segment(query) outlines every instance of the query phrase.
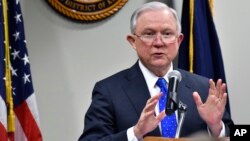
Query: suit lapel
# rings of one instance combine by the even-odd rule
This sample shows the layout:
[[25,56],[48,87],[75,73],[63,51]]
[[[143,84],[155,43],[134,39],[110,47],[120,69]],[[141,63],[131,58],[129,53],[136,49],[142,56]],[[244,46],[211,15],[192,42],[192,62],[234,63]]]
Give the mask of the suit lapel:
[[[144,77],[139,67],[138,61],[130,70],[127,76],[126,77],[128,81],[127,85],[125,85],[123,89],[129,98],[131,102],[134,106],[135,110],[136,111],[138,115],[138,120],[140,116],[142,111],[146,104],[147,100],[151,97]],[[159,128],[157,128],[151,132],[146,135],[149,135],[160,136],[160,133]]]
[[128,81],[127,85],[124,86],[124,90],[129,98],[131,102],[134,106],[135,109],[138,114],[139,117],[145,105],[147,100],[150,98],[150,94],[148,89],[147,86],[146,82],[140,69],[138,63],[136,63],[130,70],[127,76],[126,76]]

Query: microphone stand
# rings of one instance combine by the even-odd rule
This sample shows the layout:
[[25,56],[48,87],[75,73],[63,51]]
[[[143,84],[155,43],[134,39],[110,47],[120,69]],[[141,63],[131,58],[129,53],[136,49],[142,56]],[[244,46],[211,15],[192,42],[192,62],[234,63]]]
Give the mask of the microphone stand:
[[178,111],[180,114],[180,119],[179,123],[177,127],[175,138],[179,138],[183,123],[186,113],[187,107],[187,105],[183,103],[180,101],[179,100]]

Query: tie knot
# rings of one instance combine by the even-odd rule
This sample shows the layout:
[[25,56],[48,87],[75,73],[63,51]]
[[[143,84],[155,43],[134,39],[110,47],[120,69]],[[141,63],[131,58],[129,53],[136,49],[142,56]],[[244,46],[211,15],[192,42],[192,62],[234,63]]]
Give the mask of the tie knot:
[[166,94],[167,90],[167,86],[166,85],[167,83],[165,79],[161,77],[161,78],[158,79],[156,83],[156,84],[160,89],[162,93],[163,91],[163,94]]
[[167,83],[165,79],[161,77],[157,80],[156,85],[159,86],[161,88],[162,87],[166,87],[166,83]]

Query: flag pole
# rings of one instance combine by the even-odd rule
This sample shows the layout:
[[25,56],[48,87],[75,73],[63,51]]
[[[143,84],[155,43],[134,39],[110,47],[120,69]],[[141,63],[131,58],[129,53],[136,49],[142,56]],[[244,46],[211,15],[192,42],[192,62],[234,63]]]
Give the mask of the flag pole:
[[194,55],[194,44],[193,40],[194,40],[193,36],[194,16],[194,0],[190,0],[189,6],[190,10],[189,16],[190,20],[189,18],[190,22],[190,30],[189,45],[189,72],[194,73],[193,67]]
[[4,21],[4,25],[5,47],[5,69],[6,87],[6,95],[7,111],[8,115],[7,120],[7,128],[8,132],[14,132],[15,130],[15,118],[13,108],[14,107],[13,102],[12,93],[11,80],[10,63],[9,43],[8,25],[8,21],[7,4],[7,0],[3,0],[3,7]]

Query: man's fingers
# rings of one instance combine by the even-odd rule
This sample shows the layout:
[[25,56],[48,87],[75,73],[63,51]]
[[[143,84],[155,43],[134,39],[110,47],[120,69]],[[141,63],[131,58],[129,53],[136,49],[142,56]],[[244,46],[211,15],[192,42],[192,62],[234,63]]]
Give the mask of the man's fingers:
[[211,79],[209,79],[210,89],[215,90],[216,89],[214,81]]
[[145,112],[148,112],[153,110],[153,112],[158,101],[159,100],[155,99],[152,101],[151,99],[149,103],[148,101],[144,109]]
[[227,93],[224,93],[221,99],[222,104],[225,106],[227,101]]
[[195,102],[197,106],[199,106],[203,104],[199,95],[198,92],[193,92],[193,97]]
[[161,121],[166,115],[165,110],[162,110],[157,117],[156,117],[158,121]]
[[164,94],[160,93],[154,96],[149,99],[148,100],[146,104],[146,106],[145,106],[143,111],[148,112],[154,110],[156,105],[159,100],[159,98]]
[[153,102],[151,101],[159,100],[159,99],[163,94],[162,93],[158,93],[158,94],[154,96],[149,99],[148,98],[147,104]]
[[219,96],[219,97],[221,100],[226,92],[226,84],[224,82],[221,87],[221,92]]

